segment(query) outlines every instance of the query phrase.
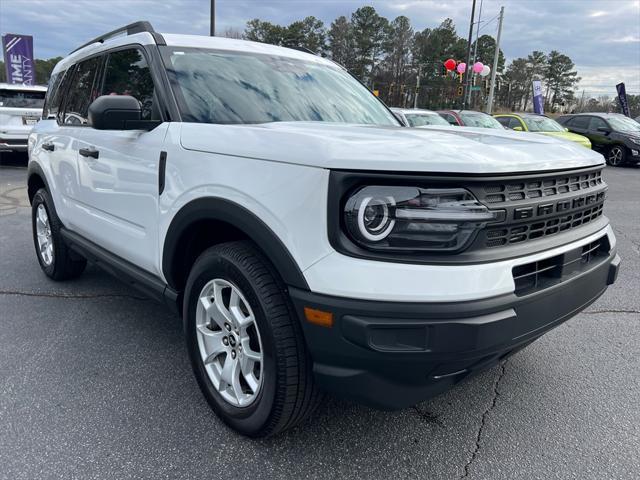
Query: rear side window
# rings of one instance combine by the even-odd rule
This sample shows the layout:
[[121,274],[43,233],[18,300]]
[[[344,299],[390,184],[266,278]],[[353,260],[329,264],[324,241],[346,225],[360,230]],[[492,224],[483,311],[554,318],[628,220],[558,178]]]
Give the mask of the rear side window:
[[502,125],[506,127],[510,126],[509,125],[509,123],[512,117],[495,117],[498,122]]
[[149,67],[140,49],[133,48],[114,52],[109,54],[107,60],[102,95],[128,95],[137,99],[141,105],[143,120],[152,120],[154,108],[154,87]]
[[524,128],[521,122],[518,118],[514,117],[510,117],[508,128],[513,129],[516,127]]
[[599,127],[600,128],[608,128],[608,126],[606,122],[602,119],[597,117],[592,117],[590,121],[590,124],[589,129],[593,131],[597,131]]
[[101,57],[94,57],[78,64],[75,70],[67,96],[67,100],[63,117],[63,123],[66,125],[85,125],[87,121],[88,108],[90,104],[98,95],[98,91],[96,87],[96,81],[101,59]]
[[589,117],[583,116],[579,116],[571,119],[567,122],[567,125],[573,128],[577,128],[586,129],[588,128],[589,121]]
[[61,86],[67,71],[56,72],[52,75],[49,82],[49,87],[47,91],[44,108],[43,109],[43,119],[54,118],[57,116],[63,98]]

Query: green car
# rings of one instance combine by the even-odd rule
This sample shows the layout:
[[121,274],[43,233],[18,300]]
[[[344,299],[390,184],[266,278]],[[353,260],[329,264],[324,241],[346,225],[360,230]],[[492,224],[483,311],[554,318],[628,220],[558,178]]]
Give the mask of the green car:
[[563,139],[575,142],[588,148],[591,148],[591,142],[587,137],[570,132],[556,121],[543,115],[528,113],[512,113],[508,114],[497,114],[493,115],[503,126],[513,130],[538,133]]

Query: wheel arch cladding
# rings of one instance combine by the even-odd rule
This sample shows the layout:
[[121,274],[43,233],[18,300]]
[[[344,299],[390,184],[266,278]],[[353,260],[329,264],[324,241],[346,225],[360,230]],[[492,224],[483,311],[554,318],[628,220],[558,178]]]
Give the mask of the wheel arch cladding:
[[31,205],[35,195],[37,191],[41,188],[45,188],[50,191],[45,175],[40,165],[33,161],[29,163],[27,171],[27,186],[28,198]]
[[[210,246],[224,242],[245,239],[252,240],[271,262],[285,283],[300,289],[309,290],[308,285],[300,269],[282,241],[260,218],[244,207],[225,199],[209,197],[193,200],[182,207],[172,220],[164,241],[162,269],[168,284],[177,291],[183,291],[191,267],[200,253]],[[207,234],[202,236],[203,230]]]

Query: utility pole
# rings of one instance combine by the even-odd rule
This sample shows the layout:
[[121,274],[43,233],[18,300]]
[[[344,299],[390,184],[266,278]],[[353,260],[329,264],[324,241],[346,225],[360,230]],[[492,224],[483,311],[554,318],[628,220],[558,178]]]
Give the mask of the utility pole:
[[465,89],[462,102],[462,109],[465,109],[467,101],[467,96],[470,89],[470,82],[473,71],[472,72],[471,57],[471,47],[473,32],[473,28],[475,16],[475,12],[476,0],[473,0],[471,16],[468,39],[467,58],[467,67],[465,73]]
[[413,108],[415,109],[417,108],[419,91],[420,87],[421,73],[422,66],[420,63],[418,66],[418,70],[416,82],[416,87],[414,99],[414,104]]
[[215,0],[211,0],[210,9],[210,36],[215,36]]
[[486,108],[486,113],[491,114],[493,105],[495,86],[496,77],[498,65],[500,49],[500,43],[502,27],[503,23],[504,11],[504,6],[502,6],[499,17],[498,31],[496,41],[496,47],[494,55],[493,66],[491,73],[490,90]]

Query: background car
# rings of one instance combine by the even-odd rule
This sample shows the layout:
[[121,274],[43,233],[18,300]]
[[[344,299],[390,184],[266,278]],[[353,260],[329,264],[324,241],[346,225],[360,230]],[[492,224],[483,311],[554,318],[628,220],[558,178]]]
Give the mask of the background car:
[[503,130],[504,128],[496,119],[486,113],[469,110],[439,110],[438,112],[450,125],[487,128],[491,128]]
[[448,122],[436,112],[430,110],[420,109],[411,109],[391,108],[391,110],[396,117],[407,127],[416,127],[433,125],[448,126]]
[[608,164],[612,166],[621,166],[625,164],[640,164],[640,124],[632,119],[620,114],[610,113],[586,113],[582,114],[565,115],[558,118],[559,123],[568,128],[571,132],[583,135],[590,139],[593,149],[599,151],[604,154]]
[[0,83],[0,151],[26,151],[29,132],[41,117],[47,87],[41,86],[31,86]]
[[585,136],[570,132],[564,127],[554,120],[543,115],[528,113],[510,113],[508,114],[494,114],[494,117],[505,127],[512,130],[538,133],[563,139],[578,143],[588,148],[591,148],[591,141]]

